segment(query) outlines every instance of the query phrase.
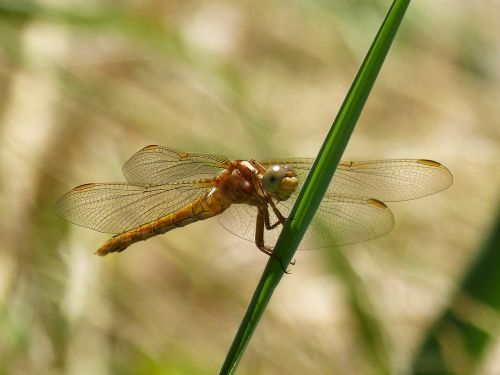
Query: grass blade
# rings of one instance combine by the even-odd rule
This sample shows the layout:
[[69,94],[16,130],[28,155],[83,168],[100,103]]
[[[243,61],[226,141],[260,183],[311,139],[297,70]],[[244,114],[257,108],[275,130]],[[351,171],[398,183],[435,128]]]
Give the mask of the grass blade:
[[497,288],[500,283],[500,275],[498,271],[500,264],[500,209],[489,237],[485,242],[475,262],[463,280],[460,288],[452,299],[448,306],[431,328],[414,360],[412,374],[472,374],[477,372],[487,348],[496,338],[495,333],[498,329],[498,317],[500,313],[500,295]]
[[348,313],[354,323],[357,327],[356,333],[359,338],[359,349],[360,357],[364,358],[370,369],[370,374],[385,375],[393,374],[392,373],[387,337],[379,316],[374,308],[370,295],[367,292],[365,283],[352,266],[342,251],[338,251],[329,249],[323,249],[326,259],[330,265],[331,272],[335,274],[339,279],[343,281],[345,297],[348,304]]
[[274,291],[283,275],[282,267],[276,259],[281,259],[283,264],[288,264],[291,260],[317,209],[331,180],[374,83],[409,4],[411,0],[394,0],[360,68],[324,142],[286,223],[274,250],[275,257],[270,257],[245,315],[219,374],[230,374],[234,373],[248,343]]

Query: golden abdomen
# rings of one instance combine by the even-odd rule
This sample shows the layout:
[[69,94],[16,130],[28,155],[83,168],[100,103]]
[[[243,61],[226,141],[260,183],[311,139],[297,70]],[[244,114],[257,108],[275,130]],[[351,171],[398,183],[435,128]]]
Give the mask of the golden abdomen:
[[176,228],[185,226],[194,222],[212,217],[224,211],[231,204],[224,200],[220,195],[218,190],[214,189],[209,193],[199,198],[182,208],[172,213],[150,222],[141,225],[135,228],[117,235],[111,238],[96,251],[98,255],[103,256],[113,252],[120,252],[124,250],[133,243],[151,238],[156,235],[165,233]]

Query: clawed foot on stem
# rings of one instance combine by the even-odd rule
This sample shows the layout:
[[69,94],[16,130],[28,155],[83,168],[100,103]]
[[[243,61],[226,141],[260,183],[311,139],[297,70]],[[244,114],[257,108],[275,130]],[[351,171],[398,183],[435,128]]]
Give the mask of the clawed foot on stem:
[[[282,269],[284,273],[289,274],[288,267],[285,267],[281,259],[273,253],[273,249],[269,247],[265,246],[262,246],[258,248],[260,250],[269,256],[275,258],[279,262]],[[289,264],[293,266],[296,262],[295,259],[292,259]]]

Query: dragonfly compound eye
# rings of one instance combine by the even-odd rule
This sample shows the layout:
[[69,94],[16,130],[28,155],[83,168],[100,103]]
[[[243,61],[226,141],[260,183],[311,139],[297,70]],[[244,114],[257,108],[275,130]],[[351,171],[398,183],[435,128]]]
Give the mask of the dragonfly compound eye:
[[284,166],[280,165],[273,165],[267,169],[263,177],[263,187],[266,192],[271,193],[275,192],[278,189],[283,178],[286,176],[287,170]]

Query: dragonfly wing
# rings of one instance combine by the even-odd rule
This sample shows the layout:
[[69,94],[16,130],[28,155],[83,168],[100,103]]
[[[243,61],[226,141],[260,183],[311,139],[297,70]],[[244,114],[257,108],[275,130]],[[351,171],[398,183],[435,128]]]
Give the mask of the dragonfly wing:
[[[394,224],[394,218],[389,208],[380,201],[373,199],[364,199],[326,195],[304,237],[299,248],[304,249],[312,249],[338,245],[345,245],[377,238],[389,232]],[[247,205],[233,205],[219,216],[220,223],[228,230],[234,234],[246,240],[254,242],[257,208]],[[279,226],[271,230],[265,230],[264,237],[266,246],[274,247],[283,226]],[[277,203],[278,208],[283,216],[288,217],[292,207],[294,199]],[[269,210],[271,224],[277,222],[276,218],[271,210]]]
[[[393,160],[363,161],[341,161],[332,180],[328,189],[328,194],[342,196],[360,198],[374,198],[381,201],[401,201],[413,199],[436,193],[449,187],[453,180],[451,172],[441,164],[434,161],[422,159],[395,159]],[[294,168],[299,178],[299,189],[300,189],[313,163],[313,159],[296,159],[277,159],[263,162],[264,166],[275,164],[287,164]]]
[[[380,201],[370,198],[357,198],[338,196],[327,194],[324,198],[315,215],[312,222],[305,235],[300,247],[302,249],[312,249],[333,246],[346,245],[369,240],[374,239],[388,233],[394,227],[394,218],[392,213],[388,207]],[[293,201],[280,202],[280,208],[285,205],[287,211],[290,211],[293,205]]]
[[123,173],[128,183],[143,186],[159,185],[167,183],[194,181],[212,178],[228,167],[231,162],[228,158],[223,155],[181,152],[167,147],[155,145],[151,145],[142,149],[132,156],[123,166]]
[[227,230],[233,234],[241,238],[251,242],[255,242],[255,232],[256,220],[258,211],[256,207],[246,204],[232,204],[231,206],[221,213],[218,217],[220,224]]
[[140,225],[157,219],[175,211],[185,206],[197,198],[208,192],[212,185],[207,183],[193,184],[173,184],[148,187],[136,186],[124,183],[105,184],[97,183],[91,183],[79,186],[64,195],[56,202],[55,209],[60,216],[74,224],[93,229],[102,232],[116,234],[132,229]]
[[[233,204],[221,214],[218,217],[220,224],[231,233],[241,238],[251,242],[255,242],[256,221],[258,213],[257,207],[252,206],[245,204]],[[270,230],[264,229],[264,245],[273,248],[279,236],[282,229],[281,224],[275,228]],[[289,207],[278,205],[279,209],[283,216],[287,217],[289,213]],[[270,222],[273,224],[278,221],[271,208],[269,210]]]

